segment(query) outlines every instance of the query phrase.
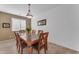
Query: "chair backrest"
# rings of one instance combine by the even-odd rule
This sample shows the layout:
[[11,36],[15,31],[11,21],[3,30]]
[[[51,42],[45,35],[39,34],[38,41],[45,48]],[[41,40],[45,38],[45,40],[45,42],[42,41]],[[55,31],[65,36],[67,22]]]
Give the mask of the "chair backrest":
[[40,35],[40,33],[43,33],[43,30],[38,30],[38,35]]
[[16,40],[16,43],[18,43],[17,34],[18,33],[14,32]]
[[39,49],[45,45],[46,43],[47,45],[48,33],[49,32],[44,32],[46,33],[40,33],[39,40]]
[[36,30],[32,30],[32,34],[36,34]]
[[14,31],[16,38],[16,40],[17,44],[21,45],[21,39],[19,34],[15,32]]

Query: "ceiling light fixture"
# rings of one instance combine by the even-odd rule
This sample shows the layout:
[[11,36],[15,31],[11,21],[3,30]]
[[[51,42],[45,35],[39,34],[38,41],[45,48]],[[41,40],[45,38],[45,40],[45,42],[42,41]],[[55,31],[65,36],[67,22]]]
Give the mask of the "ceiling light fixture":
[[28,4],[28,12],[26,16],[28,19],[31,19],[33,16],[32,17],[30,8],[31,4]]

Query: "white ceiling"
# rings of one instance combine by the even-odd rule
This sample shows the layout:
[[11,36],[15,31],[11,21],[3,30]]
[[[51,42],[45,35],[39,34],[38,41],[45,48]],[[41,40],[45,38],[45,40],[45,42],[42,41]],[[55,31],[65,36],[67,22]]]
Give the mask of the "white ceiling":
[[[24,16],[27,14],[27,6],[28,8],[27,4],[0,4],[0,11],[2,11],[14,14]],[[49,10],[56,7],[57,6],[59,5],[57,4],[32,4],[31,7],[31,12],[34,16],[40,14],[41,14],[48,11]]]

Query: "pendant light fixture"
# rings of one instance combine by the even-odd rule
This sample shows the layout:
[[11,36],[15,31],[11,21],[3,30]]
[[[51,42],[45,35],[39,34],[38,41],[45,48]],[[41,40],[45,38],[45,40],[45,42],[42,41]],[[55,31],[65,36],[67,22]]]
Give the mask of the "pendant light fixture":
[[33,16],[32,17],[30,8],[31,4],[28,4],[28,11],[26,17],[29,19],[31,19]]

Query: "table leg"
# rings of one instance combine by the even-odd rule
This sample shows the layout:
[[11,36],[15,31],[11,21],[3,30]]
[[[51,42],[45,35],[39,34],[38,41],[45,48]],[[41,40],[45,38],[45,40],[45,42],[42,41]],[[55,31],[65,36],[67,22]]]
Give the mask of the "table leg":
[[32,54],[32,47],[28,47],[27,50],[29,54]]
[[27,41],[27,50],[29,54],[32,54],[32,43],[30,39],[28,40]]

